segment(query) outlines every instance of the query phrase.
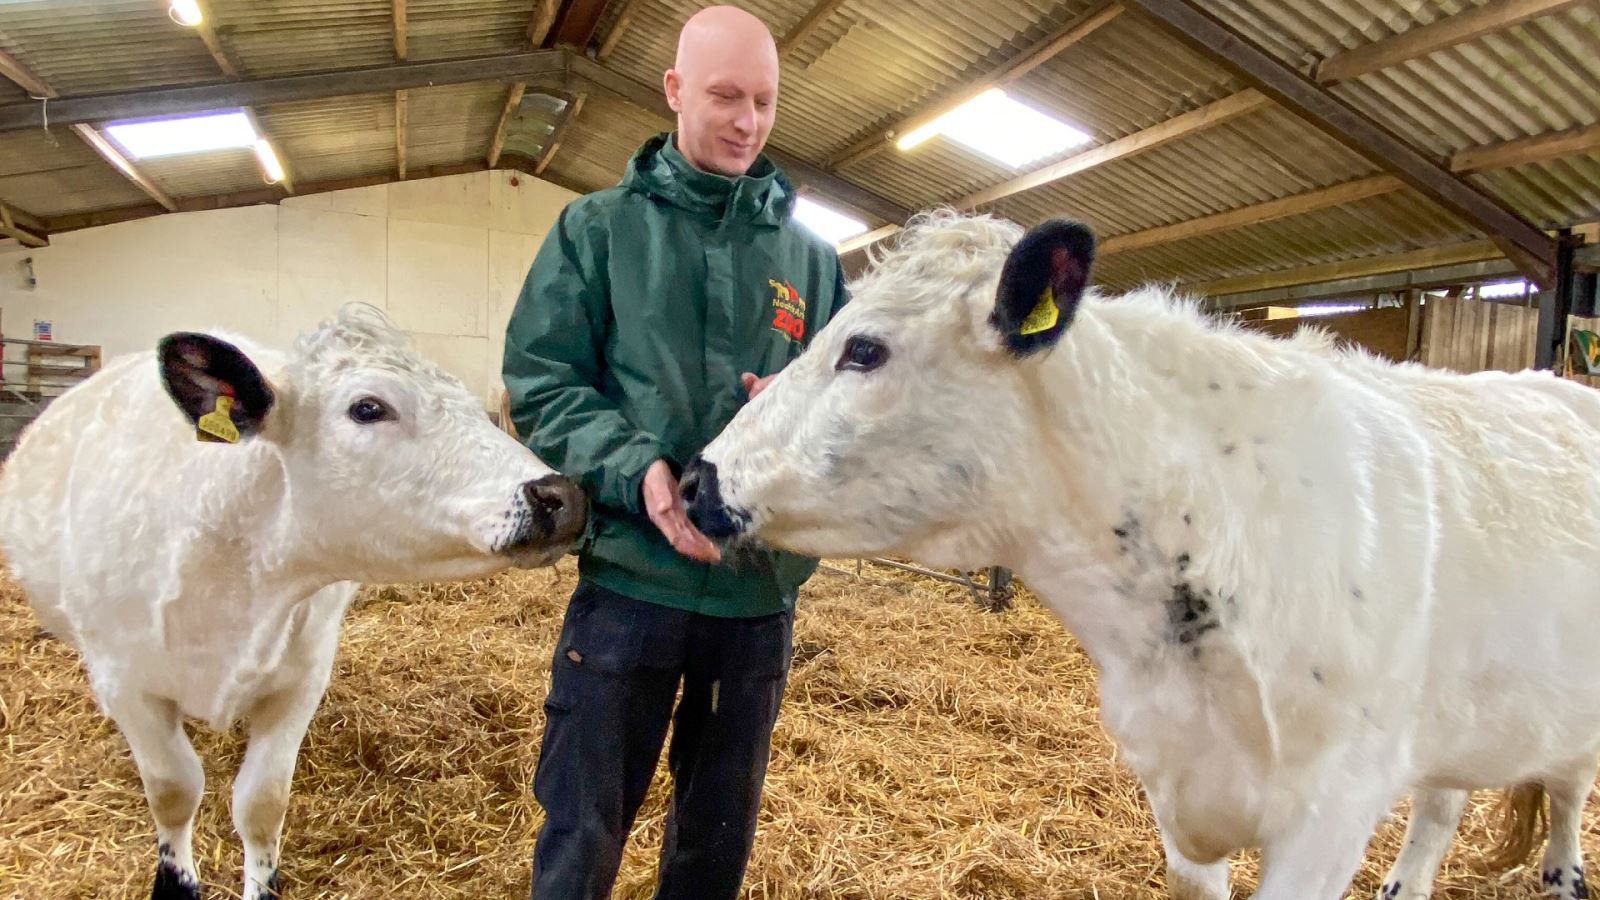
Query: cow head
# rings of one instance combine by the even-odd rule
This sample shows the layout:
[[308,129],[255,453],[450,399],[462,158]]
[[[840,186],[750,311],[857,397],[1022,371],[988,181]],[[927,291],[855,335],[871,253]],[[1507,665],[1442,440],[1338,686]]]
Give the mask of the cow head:
[[684,494],[692,519],[710,536],[727,540],[750,534],[779,547],[816,556],[897,553],[956,566],[944,548],[958,546],[980,553],[987,542],[981,531],[997,520],[985,513],[994,480],[1030,464],[1018,436],[1032,421],[1024,373],[1063,338],[1084,292],[1094,251],[1091,232],[1076,223],[1055,221],[1024,233],[1017,225],[988,217],[937,213],[924,216],[903,232],[896,248],[851,287],[852,301],[816,337],[810,347],[734,418],[685,473]]
[[494,424],[462,383],[408,348],[404,335],[373,307],[344,306],[337,318],[301,339],[287,357],[274,354],[260,365],[234,344],[205,333],[174,333],[161,340],[159,354],[162,382],[200,440],[223,445],[207,452],[242,454],[266,452],[278,463],[268,467],[275,491],[286,491],[296,539],[311,546],[316,560],[343,578],[365,581],[443,580],[487,573],[509,565],[528,567],[550,564],[566,551],[585,526],[586,499],[579,489]]

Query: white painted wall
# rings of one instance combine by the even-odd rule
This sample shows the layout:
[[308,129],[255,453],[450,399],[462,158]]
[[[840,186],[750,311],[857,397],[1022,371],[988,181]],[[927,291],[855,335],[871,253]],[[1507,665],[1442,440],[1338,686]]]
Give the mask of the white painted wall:
[[[6,241],[0,248],[0,328],[7,337],[31,338],[34,319],[51,320],[56,342],[102,345],[107,356],[152,348],[163,334],[176,330],[226,329],[280,345],[320,322],[347,299],[376,304],[413,335],[419,350],[459,377],[492,409],[498,402],[504,329],[530,263],[560,210],[576,194],[523,173],[492,171],[290,198],[280,204],[162,216],[52,236],[50,247],[28,250]],[[23,259],[31,258],[36,287],[25,285]]]

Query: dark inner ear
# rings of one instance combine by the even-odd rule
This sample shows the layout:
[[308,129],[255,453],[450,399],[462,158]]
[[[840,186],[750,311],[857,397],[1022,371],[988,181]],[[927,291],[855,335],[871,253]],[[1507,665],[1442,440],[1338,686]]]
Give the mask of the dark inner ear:
[[1008,349],[1017,356],[1025,356],[1054,345],[1069,325],[1087,284],[1095,247],[1094,236],[1087,226],[1067,220],[1052,220],[1029,230],[1008,256],[999,281],[995,306],[989,321],[1002,335]]
[[163,384],[177,405],[193,423],[217,408],[217,396],[225,395],[234,398],[229,415],[242,437],[258,433],[275,400],[273,389],[252,361],[234,345],[205,334],[180,332],[167,335],[161,341],[158,348]]

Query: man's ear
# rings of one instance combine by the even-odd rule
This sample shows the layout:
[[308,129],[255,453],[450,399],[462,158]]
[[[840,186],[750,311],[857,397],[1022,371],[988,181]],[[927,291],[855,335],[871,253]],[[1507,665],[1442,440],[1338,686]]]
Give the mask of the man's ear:
[[997,290],[995,306],[989,318],[990,325],[999,331],[1008,350],[1017,357],[1024,357],[1057,344],[1070,323],[1087,284],[1095,248],[1094,234],[1083,224],[1065,220],[1052,220],[1030,229],[1012,250],[1004,265]]
[[177,332],[162,338],[158,348],[162,382],[179,409],[196,425],[201,439],[231,442],[258,434],[267,415],[275,403],[274,391],[257,367],[242,351],[228,342],[201,333]]
[[663,76],[663,90],[669,106],[675,112],[681,112],[680,103],[681,77],[675,68],[669,68]]

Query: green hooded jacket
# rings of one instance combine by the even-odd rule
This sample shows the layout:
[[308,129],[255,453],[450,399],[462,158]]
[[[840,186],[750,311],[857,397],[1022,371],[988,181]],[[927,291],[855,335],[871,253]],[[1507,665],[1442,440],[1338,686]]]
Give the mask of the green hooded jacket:
[[835,249],[791,218],[797,192],[764,155],[744,177],[728,178],[695,169],[674,147],[671,134],[658,134],[637,150],[620,185],[575,199],[562,211],[531,266],[507,328],[503,372],[512,422],[529,447],[549,465],[578,480],[591,497],[590,525],[579,549],[580,573],[603,587],[639,599],[725,618],[771,614],[792,606],[799,586],[816,568],[816,560],[780,552],[743,550],[709,566],[678,554],[647,518],[640,491],[644,471],[660,457],[678,473],[733,417],[747,399],[739,374],[772,375],[792,360],[847,300],[842,271]]

